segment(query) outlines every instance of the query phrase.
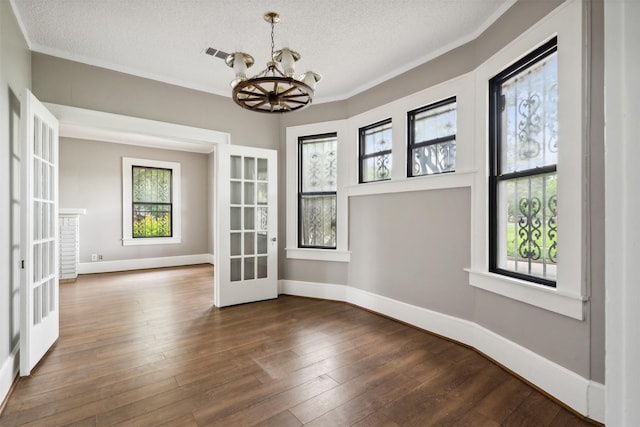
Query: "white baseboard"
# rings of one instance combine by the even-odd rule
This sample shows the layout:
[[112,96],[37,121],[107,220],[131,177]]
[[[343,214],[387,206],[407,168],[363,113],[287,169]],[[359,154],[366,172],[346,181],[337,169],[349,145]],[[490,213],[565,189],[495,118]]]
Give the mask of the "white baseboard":
[[78,274],[87,274],[134,270],[189,265],[207,263],[214,264],[214,257],[210,254],[197,254],[191,255],[165,257],[119,260],[78,263]]
[[590,381],[588,388],[588,409],[589,417],[601,423],[605,423],[605,412],[606,392],[605,385],[596,382]]
[[19,345],[16,345],[2,365],[0,369],[0,404],[3,402],[7,395],[19,370]]
[[353,304],[446,337],[472,347],[491,358],[564,403],[579,413],[599,422],[604,422],[604,409],[605,399],[604,386],[589,380],[568,369],[561,366],[526,348],[495,333],[473,322],[437,312],[358,289],[351,286],[296,281],[280,280],[279,285],[280,293],[292,295],[342,301]]
[[325,284],[288,280],[279,280],[279,294],[285,294],[306,297],[317,298],[340,301],[346,301],[346,286],[342,285]]

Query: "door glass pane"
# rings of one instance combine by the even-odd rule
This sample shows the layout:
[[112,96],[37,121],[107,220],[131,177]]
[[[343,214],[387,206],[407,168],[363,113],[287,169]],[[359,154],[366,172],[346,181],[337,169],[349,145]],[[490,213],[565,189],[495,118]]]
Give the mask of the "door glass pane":
[[257,257],[257,278],[259,279],[268,277],[267,276],[267,259],[269,259],[265,256],[260,256],[262,257]]
[[255,158],[250,157],[246,157],[245,159],[244,157],[244,178],[248,180],[255,180],[255,175],[256,177],[255,171],[256,165]]
[[54,311],[55,309],[56,302],[57,298],[56,291],[56,281],[55,277],[50,280],[49,284],[50,288],[50,311]]
[[244,255],[253,255],[255,252],[255,233],[253,232],[245,232],[244,235]]
[[230,210],[230,229],[233,230],[241,230],[241,224],[242,226],[241,217],[241,208],[239,207],[231,207]]
[[267,233],[265,232],[258,232],[257,235],[257,254],[266,254],[267,252]]
[[257,208],[256,219],[256,229],[259,230],[267,230],[268,222],[268,208],[266,207],[259,207]]
[[263,181],[267,181],[268,179],[268,166],[267,159],[263,159],[259,158],[257,164],[258,168],[258,172],[257,179]]
[[268,184],[266,183],[258,183],[257,186],[257,204],[262,205],[266,205],[267,203],[267,198]]
[[254,230],[255,228],[255,219],[254,214],[255,216],[254,208],[252,207],[245,207],[244,229],[247,230]]
[[230,159],[230,178],[233,179],[241,179],[242,177],[242,162],[241,157],[237,156],[231,156]]
[[230,203],[233,204],[241,204],[242,201],[241,192],[242,187],[240,182],[231,182]]
[[247,204],[251,205],[255,203],[255,187],[254,183],[250,182],[248,182],[244,184],[244,203]]
[[255,258],[253,257],[249,257],[244,260],[245,265],[244,278],[246,280],[254,279],[255,277]]
[[241,255],[241,234],[239,233],[231,233],[230,236],[230,252],[231,256],[234,256]]
[[240,258],[235,258],[230,260],[230,280],[233,281],[238,281],[242,280],[241,274],[242,272],[241,268],[242,266],[242,259]]

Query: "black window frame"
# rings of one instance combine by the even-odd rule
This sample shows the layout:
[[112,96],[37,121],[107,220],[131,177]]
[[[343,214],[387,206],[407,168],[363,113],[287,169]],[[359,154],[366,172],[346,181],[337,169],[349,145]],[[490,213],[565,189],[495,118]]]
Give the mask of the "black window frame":
[[[409,178],[455,172],[455,165],[452,170],[435,172],[431,173],[416,175],[414,174],[413,163],[413,150],[419,148],[451,141],[456,141],[457,136],[457,132],[449,136],[423,141],[416,143],[415,140],[415,116],[429,110],[435,109],[453,103],[457,103],[457,96],[453,96],[446,99],[412,110],[407,113],[407,133],[408,137],[407,152],[407,177]],[[456,122],[457,120],[457,104],[456,106]]]
[[[366,181],[365,182],[363,174],[364,170],[363,164],[366,159],[383,155],[392,155],[392,148],[387,150],[383,150],[367,154],[365,154],[365,135],[367,131],[378,127],[392,124],[392,117],[360,128],[358,133],[359,137],[359,171],[358,176],[360,184],[366,183],[387,181],[391,179],[391,170],[388,178]],[[393,141],[391,141],[391,146],[393,146]]]
[[[174,170],[170,168],[152,167],[153,166],[137,165],[135,164],[131,166],[131,212],[132,216],[131,233],[131,239],[145,239],[168,238],[172,238],[174,233],[173,197],[174,193],[173,188],[173,176]],[[150,170],[158,170],[169,171],[170,175],[169,181],[170,197],[171,201],[170,203],[150,202],[134,202],[135,175],[134,172],[136,168]],[[169,206],[169,211],[171,220],[170,233],[169,235],[159,236],[136,236],[134,232],[136,205]]]
[[554,37],[547,42],[535,49],[513,64],[489,80],[489,215],[489,268],[490,272],[555,288],[558,281],[504,269],[498,267],[498,250],[499,246],[498,237],[498,187],[501,182],[526,177],[530,177],[557,172],[557,163],[508,173],[501,173],[500,155],[501,151],[501,112],[504,106],[504,98],[501,92],[501,85],[512,77],[525,71],[544,59],[558,51],[557,37]]
[[319,245],[305,245],[302,241],[303,236],[302,223],[302,200],[304,196],[317,196],[324,197],[331,196],[335,197],[336,203],[336,214],[338,211],[337,184],[336,185],[336,191],[308,192],[302,192],[302,167],[303,163],[302,146],[305,141],[331,138],[335,138],[337,143],[337,132],[322,133],[324,134],[307,135],[298,137],[298,216],[297,220],[298,224],[298,248],[307,249],[317,249],[336,250],[338,241],[337,228],[337,216],[336,219],[335,229],[336,237],[336,242],[335,246]]

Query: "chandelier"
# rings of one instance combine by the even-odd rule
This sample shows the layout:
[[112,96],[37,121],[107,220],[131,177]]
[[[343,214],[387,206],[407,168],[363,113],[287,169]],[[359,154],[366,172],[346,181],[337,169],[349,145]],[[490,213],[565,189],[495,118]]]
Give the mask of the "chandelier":
[[312,103],[315,88],[322,76],[312,71],[308,71],[295,78],[295,62],[301,58],[299,53],[286,47],[274,52],[274,25],[280,21],[279,13],[269,12],[264,15],[264,20],[271,25],[271,59],[267,64],[267,68],[251,78],[247,78],[246,70],[254,64],[253,56],[243,52],[236,52],[228,54],[224,62],[235,72],[235,78],[231,83],[232,89],[232,97],[235,103],[248,110],[266,113],[283,113],[299,110],[306,107]]

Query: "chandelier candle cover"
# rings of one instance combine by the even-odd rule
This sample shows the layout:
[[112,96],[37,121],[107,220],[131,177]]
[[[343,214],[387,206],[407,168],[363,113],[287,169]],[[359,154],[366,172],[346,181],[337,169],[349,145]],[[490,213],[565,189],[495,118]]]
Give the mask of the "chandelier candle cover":
[[266,113],[283,113],[299,110],[311,104],[313,98],[316,85],[321,79],[320,75],[312,71],[308,71],[295,78],[295,64],[301,57],[299,53],[286,47],[274,52],[274,25],[280,21],[279,15],[274,12],[269,12],[264,15],[264,20],[271,25],[271,61],[267,62],[267,68],[251,78],[247,78],[246,72],[254,63],[254,58],[249,54],[242,52],[229,53],[224,62],[235,72],[235,78],[231,83],[233,100],[242,107],[249,110]]

